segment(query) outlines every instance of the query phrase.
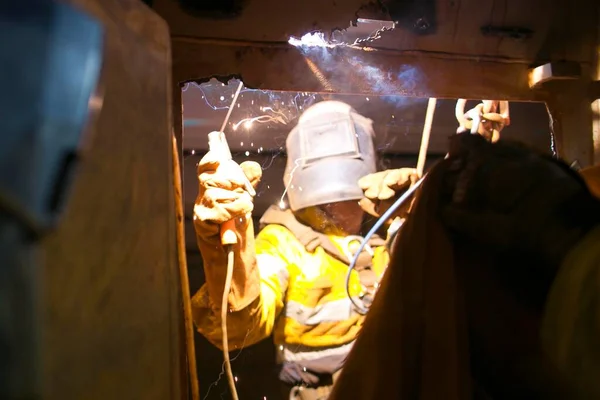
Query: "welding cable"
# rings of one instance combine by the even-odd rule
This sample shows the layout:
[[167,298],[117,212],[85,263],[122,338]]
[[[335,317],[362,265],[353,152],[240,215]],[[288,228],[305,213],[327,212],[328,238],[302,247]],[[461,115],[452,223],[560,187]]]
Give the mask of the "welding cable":
[[30,239],[36,240],[42,237],[47,232],[48,228],[47,226],[43,226],[36,218],[36,216],[31,213],[20,203],[4,192],[0,192],[0,217],[7,216],[17,222],[17,224],[21,226]]
[[224,246],[227,254],[227,262],[226,277],[223,294],[221,308],[222,345],[224,362],[224,366],[233,400],[238,400],[238,396],[236,388],[229,355],[227,325],[228,297],[231,287],[235,256],[233,246],[232,244]]
[[346,278],[346,292],[348,297],[359,313],[365,315],[368,310],[357,303],[350,294],[350,282],[351,276],[360,255],[370,239],[398,209],[400,207],[412,196],[422,183],[426,176],[426,174],[397,199],[393,204],[377,221],[364,238],[353,258],[349,266]]
[[424,170],[431,132],[433,120],[434,115],[437,102],[437,98],[429,98],[428,103],[421,141],[418,159],[416,168],[418,177],[424,176],[423,175]]

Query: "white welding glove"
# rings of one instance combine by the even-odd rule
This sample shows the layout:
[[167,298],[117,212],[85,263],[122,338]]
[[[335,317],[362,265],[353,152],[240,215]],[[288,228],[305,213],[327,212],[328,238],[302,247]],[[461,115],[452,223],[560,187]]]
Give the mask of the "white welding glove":
[[194,208],[194,224],[199,248],[203,258],[207,285],[212,307],[216,309],[220,307],[226,272],[227,256],[220,240],[220,225],[229,220],[234,219],[239,242],[234,246],[235,256],[235,265],[229,302],[231,309],[235,311],[245,307],[258,296],[260,288],[254,245],[254,233],[251,215],[253,208],[253,198],[245,189],[246,177],[255,188],[263,174],[260,166],[257,162],[247,161],[238,166],[232,160],[220,160],[216,154],[208,152],[198,164],[197,173],[199,184],[199,189]]

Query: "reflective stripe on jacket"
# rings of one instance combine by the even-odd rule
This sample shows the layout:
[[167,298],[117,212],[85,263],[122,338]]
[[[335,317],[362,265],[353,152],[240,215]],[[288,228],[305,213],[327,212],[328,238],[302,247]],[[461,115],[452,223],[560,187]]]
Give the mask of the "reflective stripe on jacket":
[[[364,317],[356,312],[347,296],[345,283],[348,265],[332,255],[321,246],[316,246],[313,251],[308,251],[289,229],[279,224],[269,224],[260,231],[255,242],[261,289],[259,297],[246,308],[228,315],[229,348],[233,350],[254,344],[273,334],[279,363],[295,363],[303,370],[310,370],[319,374],[332,373],[339,369],[361,327]],[[207,289],[204,285],[193,299],[194,318],[199,330],[211,343],[221,348],[220,314],[210,308]],[[385,245],[373,248],[372,270],[380,277],[388,263],[389,258]],[[350,292],[353,297],[361,295],[362,287],[358,274],[353,272],[350,283]],[[345,244],[344,237],[328,235],[329,240],[343,253]]]

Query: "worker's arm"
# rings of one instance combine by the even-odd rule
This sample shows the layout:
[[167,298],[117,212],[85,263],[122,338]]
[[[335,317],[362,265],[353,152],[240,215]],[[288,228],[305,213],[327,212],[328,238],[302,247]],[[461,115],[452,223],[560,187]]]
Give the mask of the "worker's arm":
[[[365,197],[360,202],[361,207],[369,214],[378,217],[385,213],[396,200],[419,179],[415,168],[400,168],[387,170],[367,175],[359,180],[359,185],[364,192]],[[409,201],[404,206],[399,208],[390,219],[390,223],[396,217],[405,218],[409,210],[411,202]]]
[[[237,349],[254,344],[268,337],[272,332],[275,322],[283,307],[283,302],[289,279],[288,270],[289,258],[280,250],[285,248],[285,241],[286,235],[292,235],[281,227],[273,225],[265,227],[255,240],[256,256],[253,271],[258,271],[259,279],[250,282],[246,280],[246,285],[254,285],[246,290],[259,293],[249,304],[228,314],[228,336],[230,349]],[[198,329],[211,343],[220,348],[222,344],[221,317],[220,312],[211,302],[208,282],[195,294],[192,300],[193,316]]]
[[[281,308],[282,293],[285,289],[280,283],[275,281],[268,271],[277,270],[286,267],[284,261],[273,254],[276,250],[255,242],[252,218],[253,199],[245,190],[245,177],[256,187],[261,177],[261,167],[253,162],[242,163],[240,168],[228,168],[228,164],[221,164],[216,156],[209,151],[198,164],[197,170],[199,185],[198,195],[194,208],[194,225],[199,249],[203,259],[206,283],[193,298],[193,307],[194,319],[199,330],[203,334],[215,345],[220,346],[222,338],[220,312],[227,268],[227,253],[221,244],[219,232],[220,224],[234,219],[239,242],[234,245],[234,265],[231,290],[228,296],[229,313],[228,318],[228,328],[229,344],[232,349],[259,341],[270,334],[276,315]],[[257,245],[262,246],[261,252],[257,252]]]

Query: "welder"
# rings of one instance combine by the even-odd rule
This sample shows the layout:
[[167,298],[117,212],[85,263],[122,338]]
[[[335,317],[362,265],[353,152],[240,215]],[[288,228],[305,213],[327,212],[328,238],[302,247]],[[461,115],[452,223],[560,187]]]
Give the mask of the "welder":
[[376,172],[373,122],[358,113],[350,106],[340,101],[323,101],[312,106],[302,114],[286,140],[287,162],[284,179],[289,207],[271,206],[260,220],[260,232],[255,239],[252,219],[253,199],[244,188],[245,177],[256,187],[261,177],[261,167],[255,162],[243,162],[239,173],[221,168],[217,157],[207,153],[198,165],[199,191],[194,210],[194,222],[198,245],[204,261],[206,284],[192,297],[194,320],[200,332],[217,347],[221,347],[220,307],[225,279],[227,256],[219,240],[219,225],[235,218],[239,238],[235,250],[235,266],[229,299],[228,336],[230,350],[251,345],[273,335],[284,397],[294,399],[325,399],[360,329],[365,316],[353,304],[367,304],[372,300],[377,284],[389,260],[385,239],[375,236],[360,256],[347,293],[346,278],[349,264],[362,239],[359,235],[366,211],[376,216],[382,213],[393,198],[399,196],[416,181],[416,171],[411,168]]

